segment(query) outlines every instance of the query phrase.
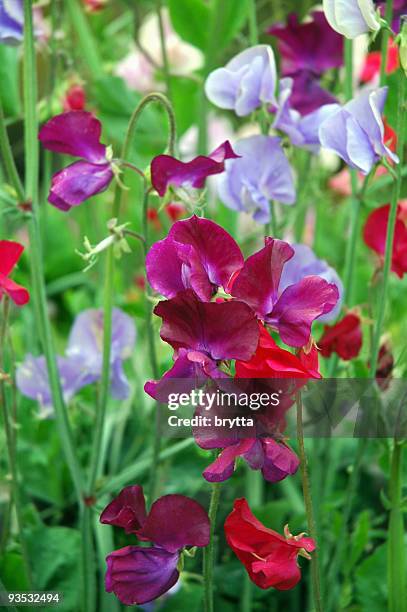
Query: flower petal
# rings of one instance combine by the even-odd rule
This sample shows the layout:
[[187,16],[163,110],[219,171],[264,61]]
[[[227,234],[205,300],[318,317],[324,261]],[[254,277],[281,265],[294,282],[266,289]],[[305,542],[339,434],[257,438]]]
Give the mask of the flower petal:
[[23,245],[13,241],[4,240],[0,240],[0,273],[6,276],[8,276],[20,258],[22,253],[24,249]]
[[100,139],[102,127],[100,122],[92,113],[85,111],[72,111],[55,116],[50,120],[40,129],[39,138],[45,148],[55,152],[79,157],[94,164],[101,164],[106,163],[106,146],[100,143]]
[[107,558],[107,569],[105,581],[107,592],[113,592],[124,605],[140,605],[152,601],[169,590],[177,581],[179,577],[177,566],[179,558],[179,553],[172,554],[161,548],[152,547],[146,548],[131,546],[127,546],[109,554]]
[[60,210],[67,211],[72,207],[80,204],[84,201],[93,196],[106,190],[113,178],[113,173],[109,163],[99,164],[90,163],[85,161],[77,161],[57,173],[53,176],[48,201]]
[[28,290],[13,281],[13,280],[1,273],[0,274],[0,299],[2,292],[5,292],[13,301],[17,306],[22,306],[29,302],[30,296]]
[[122,527],[126,533],[135,533],[142,528],[147,516],[145,505],[145,501],[142,487],[138,485],[124,487],[117,497],[110,502],[103,511],[100,517],[100,523]]

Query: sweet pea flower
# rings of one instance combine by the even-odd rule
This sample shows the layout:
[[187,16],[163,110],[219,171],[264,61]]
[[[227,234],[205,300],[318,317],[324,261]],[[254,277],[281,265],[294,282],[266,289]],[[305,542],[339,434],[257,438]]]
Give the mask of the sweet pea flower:
[[11,44],[9,45],[17,44],[23,40],[23,27],[24,23],[23,6],[23,0],[0,0],[0,43]]
[[343,284],[335,269],[329,265],[326,261],[318,258],[310,247],[304,244],[292,244],[291,246],[294,250],[294,255],[284,266],[281,277],[279,286],[279,290],[283,291],[288,287],[298,282],[306,276],[315,275],[326,280],[327,282],[332,283],[337,287],[339,293],[339,297],[335,307],[328,313],[317,318],[318,322],[328,322],[334,320],[338,315],[341,308],[343,296]]
[[40,129],[39,138],[45,148],[52,151],[81,158],[53,176],[48,201],[61,210],[67,211],[93,196],[106,190],[113,178],[114,174],[108,148],[100,143],[100,139],[102,127],[100,122],[92,113],[84,111],[72,111],[55,116]]
[[[164,382],[169,378],[199,378],[212,377],[216,378],[222,376],[222,372],[217,368],[220,361],[234,359],[249,359],[257,347],[259,332],[254,312],[244,303],[239,301],[209,302],[201,302],[192,289],[179,292],[173,299],[159,302],[153,312],[163,320],[160,335],[163,341],[171,345],[175,352],[175,364],[163,377]],[[145,386],[145,391],[155,399],[160,392],[160,382],[150,380]]]
[[261,135],[256,135],[237,141],[233,148],[241,158],[225,161],[225,174],[219,179],[218,186],[219,197],[226,206],[235,210],[251,213],[255,221],[262,224],[267,224],[270,220],[270,200],[276,200],[285,204],[293,204],[296,197],[292,170],[281,146],[280,138]]
[[318,342],[318,346],[321,352],[324,357],[330,357],[332,353],[335,353],[345,361],[350,360],[358,356],[362,346],[362,337],[361,320],[359,316],[356,312],[350,312],[333,326],[325,326],[323,335]]
[[272,49],[267,45],[258,45],[245,50],[237,55],[222,68],[218,68],[209,75],[205,83],[205,92],[208,98],[215,106],[225,109],[233,109],[238,116],[244,116],[248,115],[265,103],[271,103],[275,102],[276,76],[276,70],[275,61]]
[[373,91],[366,91],[335,112],[323,122],[319,129],[319,134],[321,145],[333,151],[338,155],[351,167],[359,170],[364,174],[368,174],[376,163],[383,157],[389,157],[393,162],[398,163],[398,157],[384,144],[385,131],[382,116],[388,90],[387,86]]
[[282,290],[280,284],[284,266],[294,255],[295,251],[288,243],[276,239],[265,238],[265,247],[249,257],[232,284],[231,293],[234,297],[247,303],[254,311],[259,319],[263,321],[279,332],[281,339],[290,346],[299,347],[305,346],[310,338],[312,322],[319,317],[332,311],[339,298],[339,292],[337,286],[316,275],[303,276],[299,281],[289,285]]
[[239,157],[232,148],[229,141],[225,141],[208,156],[199,156],[188,162],[183,162],[169,155],[160,155],[154,158],[151,163],[151,181],[153,186],[162,198],[170,185],[178,187],[201,189],[205,186],[205,182],[208,176],[218,174],[223,172],[225,168],[225,161],[231,159]]
[[[390,205],[386,205],[376,209],[369,214],[363,232],[363,237],[365,244],[379,255],[382,263],[385,254],[387,231],[390,209]],[[402,278],[407,271],[407,201],[398,203],[394,236],[392,257],[391,270],[396,273],[399,278]]]
[[333,33],[327,21],[323,11],[312,11],[307,21],[300,23],[295,13],[288,15],[287,24],[276,24],[270,27],[267,32],[278,39],[278,47],[282,60],[281,67],[283,76],[292,76],[299,71],[304,70],[310,71],[316,76],[320,76],[330,69],[339,67],[343,65],[343,39],[340,35]]
[[152,542],[152,547],[130,545],[114,551],[107,556],[107,570],[105,580],[106,592],[113,592],[124,605],[140,605],[156,599],[171,589],[179,579],[178,567],[183,549],[190,547],[204,547],[208,545],[210,536],[210,523],[206,512],[198,502],[185,496],[175,494],[162,496],[153,503],[147,515],[143,491],[140,485],[125,487],[116,498],[105,508],[100,517],[100,523],[121,527],[128,534],[135,534],[139,540]]
[[287,590],[293,588],[301,578],[301,572],[298,563],[298,555],[310,559],[310,554],[316,547],[313,539],[301,534],[294,536],[290,533],[287,525],[284,530],[284,536],[264,526],[252,513],[245,498],[235,500],[232,512],[227,517],[224,526],[226,540],[228,544],[245,567],[251,580],[262,589],[274,588],[280,590]]
[[180,291],[191,288],[201,300],[209,302],[220,286],[227,290],[232,276],[242,268],[244,260],[239,247],[233,238],[221,227],[211,220],[200,218],[195,215],[188,219],[176,222],[171,228],[167,237],[152,246],[146,257],[146,269],[149,282],[153,289],[168,298],[175,297]]
[[376,32],[381,28],[380,15],[376,11],[373,0],[323,0],[323,6],[326,17],[331,27],[337,32],[349,39],[353,39],[362,34],[368,33],[371,31]]
[[291,101],[293,89],[293,79],[289,77],[280,80],[280,86],[279,95],[276,108],[274,109],[276,113],[272,128],[285,132],[288,135],[293,145],[307,149],[314,153],[318,153],[320,148],[319,129],[323,122],[333,113],[340,109],[339,104],[327,104],[320,107],[303,117],[298,111],[291,107]]
[[[361,83],[379,82],[381,59],[382,56],[381,51],[373,51],[367,54],[360,76]],[[390,37],[388,44],[387,58],[386,71],[385,69],[386,74],[390,74],[397,70],[399,63],[399,49],[397,44]]]
[[0,301],[4,294],[8,295],[17,306],[23,306],[30,300],[29,292],[23,287],[14,282],[9,276],[15,266],[20,258],[24,249],[22,245],[16,242],[5,240],[0,240]]
[[[65,400],[69,401],[81,388],[99,380],[102,373],[103,349],[103,311],[99,309],[88,309],[79,314],[76,318],[70,332],[67,348],[64,357],[58,357],[57,362],[61,384]],[[135,342],[135,328],[132,318],[116,307],[112,316],[112,338],[110,359],[111,367],[111,395],[117,399],[125,399],[129,393],[129,384],[123,370],[122,362],[131,356]],[[28,354],[25,360],[17,369],[16,378],[17,386],[22,394],[39,402],[43,416],[49,416],[52,412],[52,399],[45,359],[43,356],[37,357]]]
[[84,89],[82,85],[77,83],[77,84],[73,83],[68,89],[65,93],[62,102],[64,112],[73,111],[82,111],[85,109],[86,101],[86,94]]

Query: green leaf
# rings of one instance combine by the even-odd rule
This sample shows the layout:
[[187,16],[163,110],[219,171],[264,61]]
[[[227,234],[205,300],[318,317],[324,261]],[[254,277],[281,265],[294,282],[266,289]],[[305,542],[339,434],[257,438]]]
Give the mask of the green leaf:
[[177,33],[186,41],[199,48],[205,52],[208,44],[208,26],[211,16],[211,12],[209,6],[202,0],[169,0],[169,7],[172,24]]
[[363,606],[363,610],[387,610],[387,584],[386,580],[387,564],[387,547],[385,544],[380,546],[365,560],[360,564],[355,573],[356,583],[356,597],[358,602]]
[[370,522],[370,512],[367,510],[361,512],[358,518],[351,540],[351,545],[350,552],[347,564],[347,572],[350,572],[359,560],[362,555],[369,540]]
[[222,0],[221,5],[222,16],[221,23],[217,31],[217,40],[219,47],[224,48],[231,42],[244,26],[247,20],[249,4],[248,0],[239,0],[239,3],[234,0]]

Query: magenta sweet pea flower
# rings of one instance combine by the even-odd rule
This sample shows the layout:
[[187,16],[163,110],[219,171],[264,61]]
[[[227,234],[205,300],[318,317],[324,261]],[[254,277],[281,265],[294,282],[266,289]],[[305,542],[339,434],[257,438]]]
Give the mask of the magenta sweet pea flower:
[[225,141],[208,156],[199,156],[188,162],[183,162],[169,155],[159,155],[152,160],[151,167],[151,180],[153,186],[162,198],[170,185],[177,187],[189,187],[200,189],[204,187],[207,177],[213,175],[218,174],[224,171],[225,160],[239,157],[233,150],[229,141]]
[[341,108],[338,104],[327,104],[320,107],[303,117],[298,111],[291,107],[292,102],[293,82],[293,78],[287,77],[280,80],[280,88],[277,106],[273,109],[276,113],[273,127],[278,130],[285,132],[289,137],[293,145],[307,149],[317,154],[320,148],[319,129],[320,125],[334,112]]
[[288,16],[287,24],[275,24],[266,31],[278,39],[278,47],[282,60],[281,67],[283,76],[290,76],[302,70],[306,70],[317,76],[323,75],[327,70],[343,66],[343,37],[332,30],[323,11],[312,11],[308,20],[300,24],[297,14],[293,13]]
[[257,316],[278,331],[283,342],[291,346],[298,347],[306,345],[310,338],[312,322],[317,318],[330,312],[335,306],[339,298],[338,288],[333,283],[329,283],[321,277],[313,275],[303,277],[300,281],[288,286],[283,291],[279,288],[284,265],[294,256],[294,250],[288,243],[267,237],[265,247],[248,258],[233,283],[231,292],[234,297],[245,302],[253,309]]
[[174,223],[167,237],[152,246],[146,257],[146,268],[148,281],[154,290],[168,298],[176,296],[179,292],[189,288],[193,289],[199,298],[204,301],[210,301],[212,297],[221,286],[227,291],[232,276],[243,267],[244,259],[239,247],[233,238],[221,227],[212,221],[194,215],[190,218]]
[[225,67],[216,69],[208,77],[205,83],[205,91],[208,98],[215,106],[225,109],[233,109],[238,116],[246,116],[263,104],[275,102],[276,74],[276,69],[273,51],[268,45],[258,45],[243,51],[227,63]]
[[[259,332],[255,315],[249,306],[241,301],[201,302],[192,290],[188,289],[177,294],[175,298],[160,302],[153,311],[163,321],[160,333],[162,339],[175,349],[175,364],[164,376],[162,380],[173,378],[188,378],[192,380],[210,377],[217,378],[223,376],[218,367],[218,361],[236,359],[248,360],[254,353],[258,344]],[[153,380],[145,384],[145,391],[155,398],[159,397],[161,385]]]
[[295,190],[292,170],[281,146],[280,138],[261,135],[257,135],[237,141],[234,147],[240,158],[226,161],[225,172],[218,181],[218,187],[219,197],[226,206],[235,210],[251,213],[258,223],[265,224],[270,221],[270,200],[276,200],[285,204],[295,204]]
[[368,174],[376,163],[383,157],[389,157],[393,162],[398,163],[398,158],[384,143],[384,128],[382,116],[388,90],[387,86],[373,91],[366,91],[335,112],[322,123],[319,129],[319,136],[321,145],[335,152],[351,167],[359,170],[364,174]]
[[301,70],[293,75],[289,75],[293,78],[293,84],[290,102],[292,107],[304,116],[308,115],[325,105],[334,104],[338,102],[336,98],[328,91],[321,87],[318,79],[310,72],[306,70]]
[[39,138],[45,148],[58,153],[65,154],[81,158],[53,176],[48,201],[61,210],[67,211],[74,206],[77,206],[87,199],[106,190],[114,176],[111,161],[108,157],[108,148],[100,142],[102,126],[100,122],[92,113],[84,111],[72,111],[55,116],[40,129]]
[[206,511],[194,500],[182,495],[166,495],[155,501],[147,515],[142,487],[136,485],[125,488],[103,511],[100,518],[101,523],[122,527],[128,534],[135,534],[139,540],[152,542],[151,547],[128,546],[110,553],[107,558],[107,569],[105,583],[107,592],[113,592],[124,605],[140,605],[156,599],[167,591],[178,581],[179,575],[178,565],[184,548],[191,547],[203,547],[209,545],[210,525]]

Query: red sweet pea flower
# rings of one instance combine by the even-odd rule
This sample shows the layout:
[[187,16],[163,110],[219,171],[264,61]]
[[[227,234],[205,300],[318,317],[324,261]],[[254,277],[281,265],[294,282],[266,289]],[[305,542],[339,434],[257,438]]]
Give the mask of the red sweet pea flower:
[[107,7],[108,0],[83,0],[83,2],[85,9],[86,10],[91,13],[95,13],[100,11]]
[[[367,54],[360,78],[360,80],[364,83],[374,80],[376,76],[378,76],[380,72],[381,60],[381,51],[374,51],[368,54]],[[386,70],[386,74],[389,74],[393,72],[397,69],[399,64],[398,55],[399,55],[398,46],[391,38],[389,41],[387,63]]]
[[361,320],[357,313],[349,313],[341,320],[333,326],[325,326],[323,335],[318,343],[321,353],[325,357],[329,357],[332,353],[336,353],[344,360],[350,360],[358,356],[362,345],[362,339]]
[[[383,258],[385,253],[386,239],[390,205],[386,205],[374,210],[369,216],[364,227],[363,236],[365,244]],[[391,269],[401,278],[407,271],[407,236],[406,215],[406,202],[399,202],[397,210],[397,218],[395,228]]]
[[18,261],[24,249],[22,245],[16,242],[4,240],[0,240],[0,300],[2,296],[4,292],[13,300],[16,305],[21,306],[25,305],[29,300],[29,293],[27,290],[10,279],[9,275]]
[[260,333],[259,342],[256,351],[250,360],[245,362],[240,360],[236,361],[236,378],[321,378],[318,368],[318,352],[314,344],[307,355],[301,348],[297,356],[290,352],[279,347],[266,329],[263,324],[259,323],[259,329]]
[[64,112],[73,111],[80,111],[85,109],[86,101],[86,96],[84,88],[79,84],[72,84],[66,92],[63,101],[63,108]]
[[292,588],[300,581],[301,573],[297,560],[299,555],[310,558],[309,553],[316,549],[314,540],[301,534],[294,536],[289,533],[287,525],[284,536],[264,526],[252,513],[245,498],[234,501],[234,508],[225,521],[224,527],[226,539],[228,544],[245,567],[252,581],[262,589],[274,588],[280,590],[287,590]]

